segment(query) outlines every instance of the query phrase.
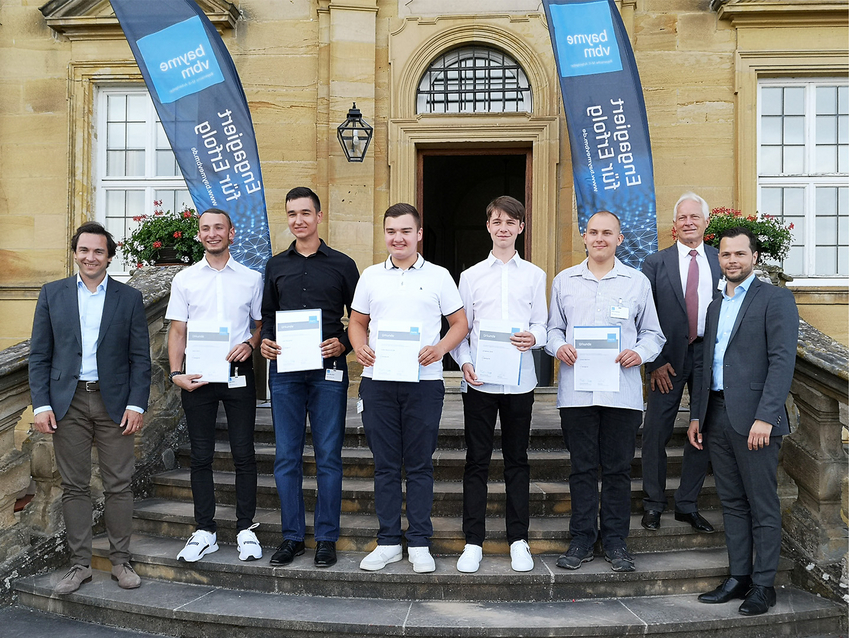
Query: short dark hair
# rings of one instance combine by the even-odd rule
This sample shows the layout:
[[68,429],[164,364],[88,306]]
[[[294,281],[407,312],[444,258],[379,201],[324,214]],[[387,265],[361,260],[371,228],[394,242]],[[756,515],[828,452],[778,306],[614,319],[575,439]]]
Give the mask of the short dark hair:
[[745,227],[738,226],[736,227],[728,228],[720,232],[718,238],[718,247],[722,238],[734,238],[742,235],[747,237],[749,241],[749,245],[751,250],[754,254],[758,254],[760,259],[761,254],[759,248],[757,239],[751,230]]
[[108,231],[98,222],[90,221],[82,224],[77,230],[73,236],[71,242],[71,246],[72,252],[76,252],[77,247],[80,236],[84,233],[100,235],[106,237],[108,258],[113,258],[116,253],[116,249],[117,245],[111,233]]
[[495,211],[499,211],[503,212],[511,218],[518,221],[520,223],[524,223],[525,215],[525,206],[515,198],[506,195],[498,197],[489,203],[486,209],[486,215],[488,222]]
[[199,216],[199,220],[203,215],[208,213],[212,214],[216,214],[225,216],[228,222],[230,228],[234,227],[231,217],[228,213],[218,208],[209,208],[202,212]]
[[612,216],[616,221],[618,225],[618,229],[622,232],[622,226],[620,218],[614,213],[608,210],[602,209],[595,212],[588,220],[588,223],[595,215],[602,214],[606,214]]
[[386,211],[383,218],[383,224],[385,225],[387,218],[397,218],[408,214],[413,216],[415,220],[417,229],[421,228],[421,216],[415,207],[410,204],[404,203],[398,203],[389,207]]
[[303,198],[310,198],[315,208],[315,211],[318,212],[322,210],[320,200],[318,196],[314,191],[307,187],[295,187],[288,192],[285,199],[286,203],[293,200]]

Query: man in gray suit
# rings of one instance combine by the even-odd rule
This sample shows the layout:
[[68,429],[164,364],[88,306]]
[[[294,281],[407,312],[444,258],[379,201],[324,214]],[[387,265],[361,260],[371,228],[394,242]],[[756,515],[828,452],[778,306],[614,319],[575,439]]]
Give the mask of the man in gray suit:
[[29,357],[29,379],[36,431],[53,435],[55,457],[63,488],[62,503],[72,566],[54,588],[56,594],[69,594],[91,579],[92,502],[90,493],[92,440],[96,441],[105,502],[105,519],[113,578],[124,589],[138,588],[141,580],[130,565],[129,543],[132,530],[133,496],[130,485],[135,465],[133,434],[141,429],[150,391],[151,365],[147,322],[140,292],[105,275],[116,250],[115,240],[99,223],[87,222],[78,229],[70,242],[79,274],[43,285],[36,306]]
[[744,615],[764,614],[776,602],[774,581],[780,555],[781,535],[781,515],[777,487],[778,456],[782,436],[790,433],[785,404],[791,386],[795,363],[799,321],[795,301],[790,291],[764,283],[755,278],[753,270],[758,258],[756,239],[747,228],[732,228],[721,233],[719,259],[726,281],[722,297],[713,301],[708,310],[702,365],[697,366],[697,388],[691,403],[691,423],[687,434],[691,444],[700,449],[707,444],[722,507],[731,575],[715,590],[698,596],[702,603],[722,603],[737,598],[745,598],[738,611]]
[[[685,386],[693,393],[695,359],[701,358],[706,310],[717,292],[720,270],[716,249],[704,243],[703,238],[708,223],[709,207],[705,200],[692,192],[681,195],[674,208],[674,225],[678,241],[672,246],[648,256],[642,265],[642,272],[650,280],[654,300],[666,342],[657,360],[646,364],[650,384],[642,434],[642,469],[644,496],[644,512],[641,523],[647,530],[658,530],[662,512],[666,509],[667,445],[671,437]],[[686,522],[699,532],[710,533],[715,531],[712,525],[699,514],[697,500],[707,472],[708,453],[685,444],[680,484],[674,496],[676,520]]]

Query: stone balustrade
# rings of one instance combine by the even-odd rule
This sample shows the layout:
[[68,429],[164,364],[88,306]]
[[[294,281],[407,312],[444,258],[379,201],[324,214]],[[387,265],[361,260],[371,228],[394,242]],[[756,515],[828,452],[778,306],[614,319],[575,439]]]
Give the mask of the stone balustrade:
[[[16,577],[59,566],[67,558],[62,517],[60,480],[55,462],[51,437],[31,431],[18,450],[15,445],[15,428],[30,402],[27,365],[30,343],[26,341],[0,352],[0,450],[6,451],[0,457],[0,604],[10,601],[10,582]],[[151,342],[152,368],[152,389],[145,424],[135,441],[136,467],[133,489],[137,497],[145,496],[149,489],[150,475],[176,465],[174,451],[185,436],[185,429],[179,426],[181,414],[179,394],[167,380],[170,369],[167,354],[167,322],[164,317],[172,278],[182,267],[146,267],[131,276],[129,284],[142,291]],[[15,513],[16,496],[29,487],[32,481],[35,485],[35,495],[21,512]],[[102,515],[102,493],[96,470],[91,487],[99,502],[96,509],[96,524]]]

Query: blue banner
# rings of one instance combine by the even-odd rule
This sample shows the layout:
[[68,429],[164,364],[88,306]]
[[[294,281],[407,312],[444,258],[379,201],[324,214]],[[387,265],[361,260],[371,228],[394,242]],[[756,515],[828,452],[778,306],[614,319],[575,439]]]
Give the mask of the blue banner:
[[620,217],[625,240],[618,250],[618,258],[632,267],[639,268],[644,258],[657,250],[657,222],[652,161],[645,105],[636,65],[628,36],[613,0],[543,0],[559,76],[570,140],[579,227],[583,234],[590,216],[600,210],[609,210]]
[[198,212],[213,206],[229,213],[237,230],[231,253],[236,260],[248,267],[261,272],[272,253],[259,158],[250,112],[235,66],[216,29],[193,0],[110,0],[148,89]]

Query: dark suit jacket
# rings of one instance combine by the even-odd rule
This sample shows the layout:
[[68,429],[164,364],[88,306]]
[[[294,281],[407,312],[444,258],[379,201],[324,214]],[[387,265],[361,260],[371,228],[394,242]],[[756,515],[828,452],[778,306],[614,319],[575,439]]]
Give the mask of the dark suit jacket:
[[[678,375],[683,368],[685,357],[688,350],[688,321],[687,312],[679,268],[679,257],[677,244],[668,248],[649,255],[642,264],[642,272],[649,279],[661,327],[666,338],[666,342],[659,356],[653,361],[646,364],[646,369],[650,372],[669,362]],[[711,269],[712,293],[715,297],[720,294],[717,290],[717,285],[721,275],[717,249],[705,243],[705,255]]]
[[[756,419],[771,423],[774,427],[772,435],[786,435],[790,433],[785,404],[791,386],[795,364],[798,337],[799,319],[794,297],[788,289],[767,284],[755,278],[747,292],[734,325],[724,357],[723,377],[725,406],[730,423],[738,434],[747,436]],[[712,369],[722,296],[713,301],[709,307],[706,322],[703,362],[696,371],[696,400],[691,400],[691,419],[699,419],[701,430],[704,425],[712,379]]]
[[[96,350],[98,375],[102,398],[110,417],[119,424],[127,406],[132,405],[146,410],[150,391],[151,365],[148,327],[141,292],[109,277]],[[29,379],[33,408],[51,405],[57,421],[65,416],[75,392],[82,360],[82,351],[76,275],[43,285],[36,306],[29,357]]]

